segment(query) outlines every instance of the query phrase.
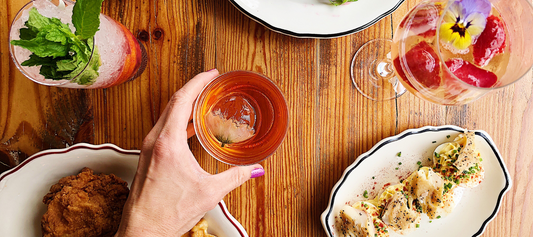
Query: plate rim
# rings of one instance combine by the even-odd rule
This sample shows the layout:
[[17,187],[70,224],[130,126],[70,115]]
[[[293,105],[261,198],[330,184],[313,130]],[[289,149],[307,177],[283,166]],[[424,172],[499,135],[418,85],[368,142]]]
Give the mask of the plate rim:
[[345,36],[359,32],[375,24],[379,21],[388,16],[398,9],[402,5],[405,0],[398,0],[395,6],[381,14],[372,20],[360,26],[350,30],[334,33],[323,33],[325,34],[317,33],[300,33],[274,26],[269,23],[246,10],[234,0],[229,0],[234,7],[235,7],[242,13],[258,23],[275,32],[294,37],[299,38],[304,38],[327,39],[336,38],[340,37]]
[[[345,181],[348,175],[359,166],[363,160],[365,160],[375,152],[385,145],[402,139],[408,136],[429,132],[450,130],[460,132],[464,132],[466,129],[453,125],[445,125],[441,126],[426,126],[419,128],[408,129],[397,135],[388,137],[381,140],[377,143],[368,151],[358,156],[355,161],[346,168],[342,175],[332,189],[326,209],[323,212],[320,217],[323,228],[327,235],[331,237],[332,230],[328,222],[333,209],[333,201],[338,191]],[[485,230],[489,222],[493,220],[499,211],[503,197],[512,187],[512,180],[505,164],[497,147],[492,139],[488,134],[488,133],[482,130],[473,130],[475,134],[483,138],[488,144],[494,153],[504,174],[505,181],[505,185],[499,194],[494,210],[488,218],[484,220],[477,232],[473,234],[473,237],[481,235]]]
[[[80,149],[95,150],[112,150],[115,152],[125,155],[135,155],[140,156],[141,152],[140,150],[127,150],[119,147],[114,144],[108,143],[97,145],[86,143],[78,143],[71,146],[65,148],[55,149],[50,149],[41,151],[31,156],[18,165],[0,174],[0,185],[3,180],[7,181],[9,176],[14,174],[25,166],[25,165],[34,160],[48,155],[63,154],[67,153],[71,151]],[[242,225],[229,212],[223,200],[221,200],[217,205],[227,219],[239,233],[241,237],[249,237],[246,231]]]

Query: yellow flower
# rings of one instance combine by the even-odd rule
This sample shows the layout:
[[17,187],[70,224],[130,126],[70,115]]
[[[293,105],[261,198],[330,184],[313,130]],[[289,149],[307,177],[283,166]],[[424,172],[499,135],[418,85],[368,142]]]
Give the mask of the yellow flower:
[[474,38],[482,33],[486,24],[486,20],[491,8],[490,2],[486,0],[463,0],[452,2],[451,4],[444,14],[442,22],[439,29],[440,39],[450,44],[457,49],[462,50],[467,48],[471,45]]

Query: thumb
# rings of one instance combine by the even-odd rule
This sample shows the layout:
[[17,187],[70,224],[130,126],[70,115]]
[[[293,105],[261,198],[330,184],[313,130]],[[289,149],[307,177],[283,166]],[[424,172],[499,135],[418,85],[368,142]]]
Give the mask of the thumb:
[[247,166],[239,166],[233,167],[225,171],[218,174],[211,176],[219,185],[219,190],[223,191],[224,195],[230,192],[252,178],[256,178],[264,175],[265,172],[262,166],[258,164]]

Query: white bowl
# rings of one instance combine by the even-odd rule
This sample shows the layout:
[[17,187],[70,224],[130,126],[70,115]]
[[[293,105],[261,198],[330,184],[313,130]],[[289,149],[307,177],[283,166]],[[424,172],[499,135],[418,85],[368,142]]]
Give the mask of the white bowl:
[[[332,190],[327,208],[321,215],[321,222],[326,232],[329,237],[340,236],[335,229],[335,219],[343,205],[366,199],[362,195],[365,190],[369,191],[369,198],[373,198],[380,189],[388,183],[397,183],[419,167],[417,162],[421,161],[426,167],[432,163],[427,159],[432,157],[434,149],[440,144],[451,140],[466,129],[449,125],[437,127],[429,126],[416,129],[410,129],[403,132],[398,135],[386,138],[379,142],[367,152],[359,156],[354,163],[345,169],[344,173]],[[476,149],[481,153],[482,161],[485,171],[485,180],[475,188],[465,189],[462,198],[451,214],[444,218],[434,220],[430,223],[425,214],[419,228],[408,235],[410,237],[421,237],[478,236],[482,234],[488,224],[497,214],[504,194],[511,189],[512,183],[508,171],[495,144],[487,133],[483,131],[475,130]],[[391,237],[402,235],[392,233]]]
[[402,4],[404,0],[359,0],[356,2],[346,3],[340,6],[334,6],[327,0],[229,0],[233,5],[244,14],[252,19],[274,31],[295,37],[308,38],[333,38],[347,35],[358,32],[369,27],[396,10]]
[[[131,184],[136,171],[140,150],[124,150],[112,144],[94,145],[81,143],[67,148],[42,151],[30,157],[14,168],[5,172],[0,175],[0,236],[12,237],[25,236],[42,236],[40,223],[42,215],[46,212],[46,205],[43,204],[42,199],[48,192],[51,186],[63,177],[76,174],[84,167],[89,167],[97,173],[113,173],[127,182]],[[242,226],[228,211],[222,200],[216,208],[206,213],[204,218],[209,222],[208,232],[220,237],[248,237],[247,233]]]

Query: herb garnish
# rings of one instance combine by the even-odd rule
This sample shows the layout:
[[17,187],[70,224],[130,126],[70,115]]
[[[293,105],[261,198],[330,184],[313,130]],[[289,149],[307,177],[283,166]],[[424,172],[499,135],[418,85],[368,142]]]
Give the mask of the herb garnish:
[[343,4],[347,2],[355,2],[359,0],[330,0],[330,1],[333,5],[338,6]]
[[67,24],[62,23],[60,19],[45,17],[38,12],[36,8],[31,8],[29,12],[29,17],[25,24],[26,28],[20,28],[20,40],[11,40],[11,44],[30,50],[32,53],[29,59],[23,62],[21,66],[41,66],[40,72],[45,78],[55,80],[70,80],[76,77],[72,82],[82,85],[89,85],[93,83],[98,76],[98,69],[101,63],[99,54],[96,48],[93,50],[94,43],[93,38],[100,24],[99,17],[103,0],[77,0],[74,6],[72,18],[73,25],[76,27],[76,33],[73,33]]
[[100,23],[100,17],[101,7],[103,0],[83,0],[81,1],[77,0],[74,6],[73,11],[72,22],[76,29],[76,35],[85,40],[88,39],[93,38],[95,34],[98,30]]

